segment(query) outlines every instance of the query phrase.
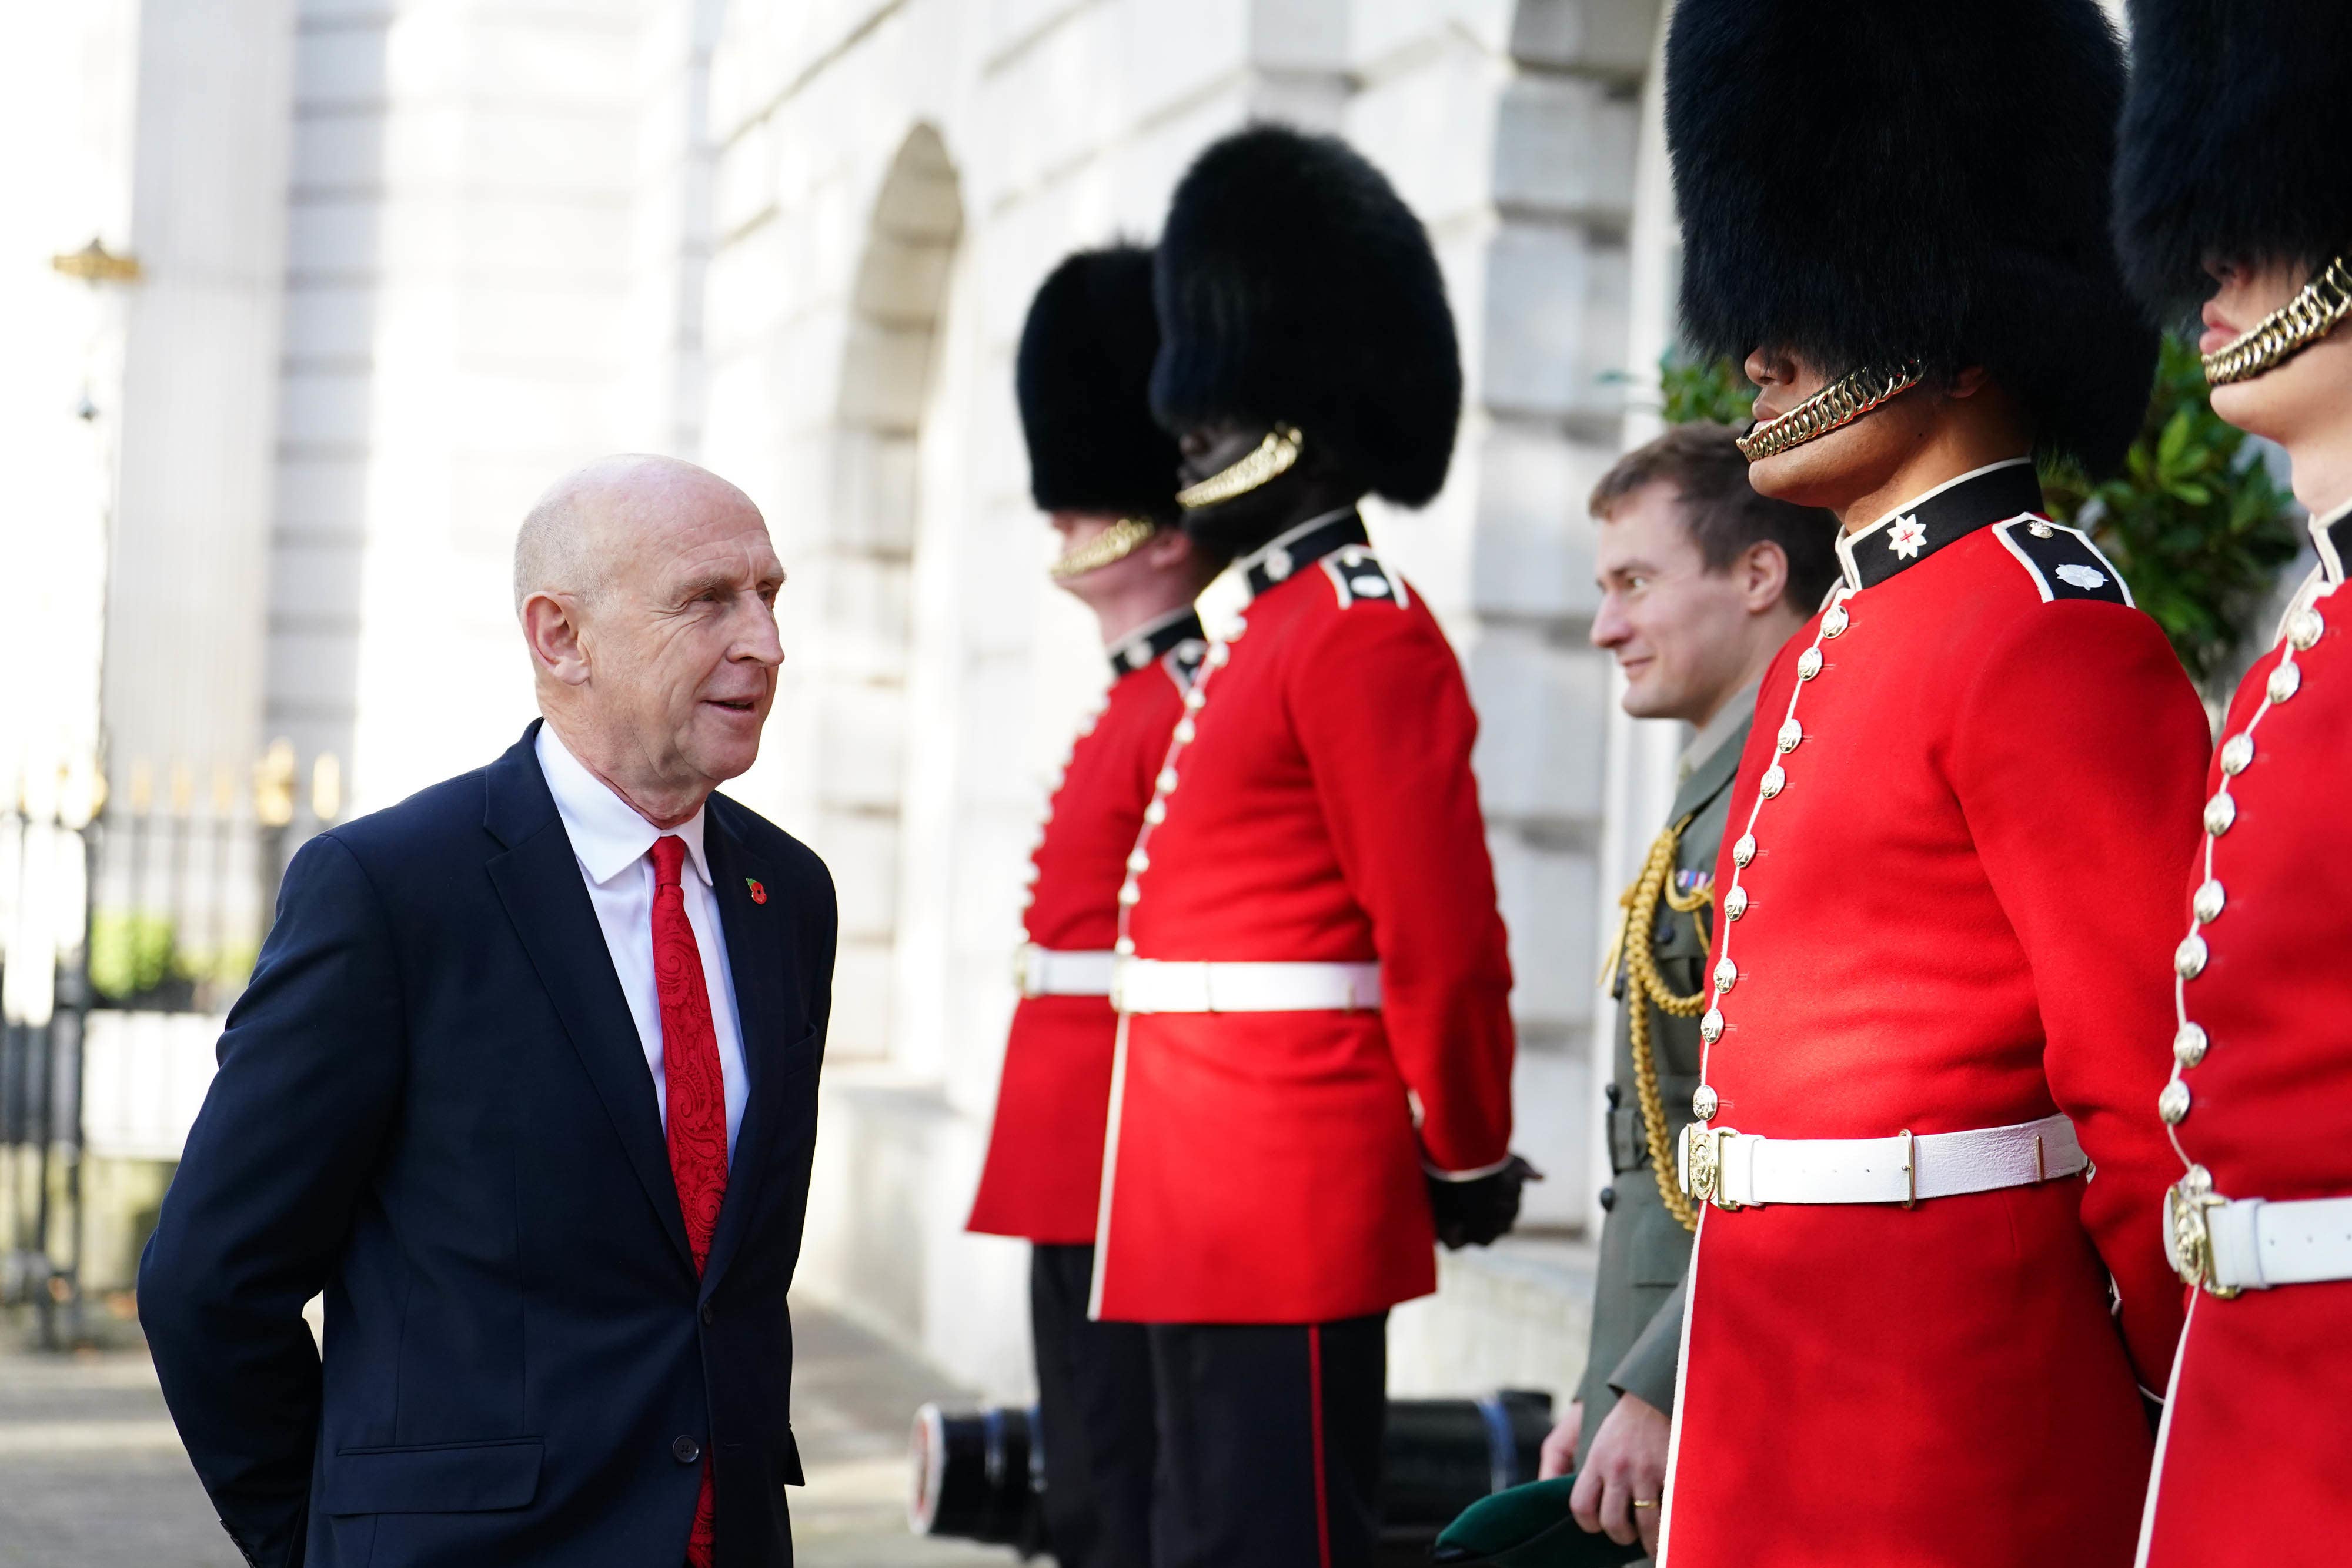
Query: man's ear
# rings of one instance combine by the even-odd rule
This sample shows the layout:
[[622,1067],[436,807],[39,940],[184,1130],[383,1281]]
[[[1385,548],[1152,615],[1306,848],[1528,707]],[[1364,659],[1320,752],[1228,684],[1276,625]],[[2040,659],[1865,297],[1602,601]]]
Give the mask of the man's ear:
[[1735,565],[1744,607],[1750,615],[1768,612],[1785,597],[1789,581],[1788,559],[1781,546],[1768,539],[1749,545]]
[[1958,371],[1951,379],[1946,389],[1946,395],[1955,398],[1968,398],[1977,393],[1987,382],[1989,373],[1983,366],[1968,366]]
[[1147,560],[1156,570],[1166,570],[1179,566],[1189,560],[1193,552],[1192,541],[1179,526],[1162,522],[1157,524],[1151,536],[1142,548]]
[[528,596],[521,608],[520,620],[537,670],[568,685],[583,685],[590,677],[590,661],[583,642],[579,601],[575,596],[540,591]]
[[1161,523],[1143,549],[1146,558],[1154,571],[1170,572],[1191,570],[1204,583],[1222,570],[1222,563],[1213,561],[1202,549],[1198,541],[1176,523]]

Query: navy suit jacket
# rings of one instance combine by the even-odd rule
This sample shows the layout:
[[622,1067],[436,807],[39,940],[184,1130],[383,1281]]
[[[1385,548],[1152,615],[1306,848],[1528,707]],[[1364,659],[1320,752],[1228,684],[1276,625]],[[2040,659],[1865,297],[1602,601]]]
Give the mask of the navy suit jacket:
[[[288,867],[273,928],[218,1047],[219,1067],[142,1264],[138,1301],[165,1396],[197,1471],[233,1539],[254,1564],[677,1567],[683,1561],[706,1450],[715,1458],[718,1560],[728,1568],[785,1568],[792,1557],[783,1488],[803,1479],[787,1413],[793,1347],[785,1299],[801,1244],[836,936],[833,883],[814,852],[738,803],[710,797],[705,841],[740,1011],[749,1095],[706,1272],[693,1270],[648,1066],[574,857],[532,748],[538,725],[495,763],[310,840]],[[323,1358],[299,1314],[325,1291]]]

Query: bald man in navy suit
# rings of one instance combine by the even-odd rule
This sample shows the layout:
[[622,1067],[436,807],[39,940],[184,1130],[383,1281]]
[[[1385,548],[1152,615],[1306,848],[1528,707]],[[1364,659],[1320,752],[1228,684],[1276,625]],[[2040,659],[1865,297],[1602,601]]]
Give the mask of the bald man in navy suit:
[[[793,1560],[784,1490],[803,1479],[788,1416],[793,1341],[786,1306],[805,1209],[837,925],[832,881],[814,852],[714,789],[752,765],[782,658],[773,603],[783,575],[757,508],[735,487],[684,462],[627,456],[596,463],[560,482],[525,520],[516,550],[516,602],[543,716],[496,762],[311,839],[288,868],[275,925],[219,1045],[219,1068],[142,1266],[139,1306],[172,1415],[227,1531],[256,1568],[326,1564],[772,1568]],[[323,1355],[300,1312],[324,1292]]]

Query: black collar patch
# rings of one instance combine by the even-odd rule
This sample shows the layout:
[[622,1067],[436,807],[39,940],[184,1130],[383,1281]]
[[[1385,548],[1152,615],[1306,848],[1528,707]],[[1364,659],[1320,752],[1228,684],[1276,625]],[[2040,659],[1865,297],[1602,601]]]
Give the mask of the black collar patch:
[[1369,536],[1360,514],[1352,507],[1312,518],[1283,534],[1239,563],[1253,599],[1345,547],[1369,545]]
[[2042,500],[2039,481],[2029,459],[2016,459],[1977,470],[1918,497],[1857,533],[1841,534],[1835,545],[1848,585],[1857,591],[1875,586],[1980,528],[2042,509]]
[[1109,649],[1109,660],[1115,679],[1142,669],[1189,642],[1205,647],[1205,632],[1196,610],[1188,606],[1133,632]]
[[2326,519],[2314,519],[2309,526],[2325,579],[2331,583],[2339,584],[2347,579],[2348,566],[2352,566],[2352,507],[2345,507]]
[[1996,536],[2034,580],[2043,603],[2070,599],[2103,601],[2130,607],[2134,602],[2130,591],[2115,567],[2082,531],[2035,516],[2009,520],[1996,526]]

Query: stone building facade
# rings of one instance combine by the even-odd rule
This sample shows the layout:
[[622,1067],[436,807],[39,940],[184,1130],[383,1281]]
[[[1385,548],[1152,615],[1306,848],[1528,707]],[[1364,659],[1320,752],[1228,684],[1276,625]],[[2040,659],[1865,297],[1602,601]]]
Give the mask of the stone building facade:
[[763,509],[792,577],[780,607],[789,663],[761,765],[735,790],[824,854],[842,890],[844,942],[804,1284],[999,1394],[1027,1385],[1021,1249],[959,1233],[986,1132],[1012,983],[1023,861],[1055,767],[1101,675],[1087,616],[1045,582],[1051,541],[1027,500],[1010,362],[1030,292],[1068,249],[1154,233],[1174,179],[1202,145],[1255,117],[1341,131],[1385,170],[1432,230],[1460,327],[1468,398],[1450,483],[1427,509],[1372,515],[1374,538],[1435,607],[1464,662],[1485,728],[1476,760],[1517,974],[1519,1143],[1551,1178],[1530,1192],[1531,1239],[1447,1263],[1441,1296],[1397,1315],[1398,1385],[1570,1385],[1582,1352],[1583,1232],[1596,1214],[1594,1043],[1608,1029],[1593,971],[1625,863],[1653,831],[1675,736],[1614,717],[1610,664],[1585,643],[1593,601],[1583,496],[1648,419],[1642,394],[1663,346],[1674,248],[1654,87],[1663,0],[148,0],[138,11],[138,156],[170,176],[133,177],[116,243],[143,251],[149,277],[121,330],[126,411],[105,679],[110,756],[249,753],[272,737],[341,760],[354,810],[376,807],[494,754],[530,716],[528,672],[511,630],[507,554],[530,498],[568,465],[613,449],[674,451],[741,483]]
[[[1025,851],[1051,771],[1098,675],[1087,618],[1044,583],[1051,546],[1029,502],[1011,386],[1011,356],[1031,289],[1070,247],[1153,233],[1175,177],[1206,141],[1254,117],[1341,131],[1386,171],[1433,234],[1461,329],[1470,400],[1449,486],[1427,510],[1375,516],[1374,536],[1436,607],[1464,660],[1486,729],[1476,761],[1514,947],[1521,1142],[1554,1178],[1533,1191],[1532,1218],[1564,1230],[1585,1224],[1607,765],[1609,666],[1584,644],[1591,602],[1581,497],[1624,440],[1642,95],[1660,19],[1649,0],[1437,5],[1314,0],[977,5],[918,1],[733,8],[712,51],[708,129],[715,152],[704,318],[701,457],[761,497],[793,570],[797,656],[756,796],[866,883],[845,894],[844,993],[820,1185],[837,1196],[811,1227],[811,1276],[870,1307],[945,1362],[1000,1386],[1017,1378],[1019,1313],[973,1304],[1018,1301],[1020,1249],[956,1234],[988,1124]],[[1425,1324],[1403,1375],[1444,1380],[1451,1321]],[[1448,1271],[1463,1297],[1506,1297],[1483,1260]],[[1557,1344],[1525,1355],[1572,1355],[1573,1277]]]

